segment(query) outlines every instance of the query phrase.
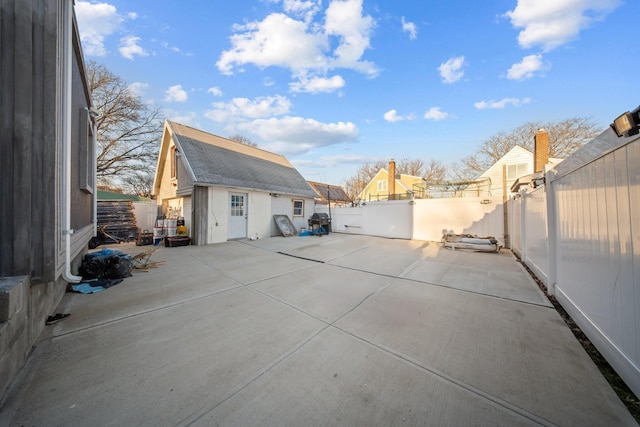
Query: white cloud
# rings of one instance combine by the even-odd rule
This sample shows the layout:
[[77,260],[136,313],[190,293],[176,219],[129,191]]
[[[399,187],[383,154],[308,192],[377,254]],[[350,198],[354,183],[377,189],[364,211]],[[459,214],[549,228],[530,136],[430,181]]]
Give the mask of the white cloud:
[[223,94],[221,90],[217,87],[212,87],[207,90],[207,93],[209,93],[216,97],[221,97]]
[[577,38],[580,32],[588,27],[595,21],[603,20],[607,14],[619,6],[621,0],[558,0],[542,2],[538,0],[519,0],[513,11],[506,12],[505,16],[509,18],[513,27],[521,30],[518,36],[519,45],[523,48],[528,48],[541,45],[546,52]]
[[163,115],[169,119],[169,120],[177,122],[182,124],[191,126],[195,128],[202,128],[199,122],[199,115],[194,112],[186,112],[180,111],[180,112],[168,109],[163,110]]
[[531,98],[518,99],[520,98],[504,98],[499,101],[481,101],[474,104],[475,108],[479,110],[490,109],[503,109],[509,105],[517,107],[523,104],[527,104],[531,102]]
[[[84,53],[89,56],[97,56],[101,57],[107,55],[107,50],[104,44],[106,37],[116,32],[120,27],[126,18],[119,14],[115,6],[105,3],[92,3],[84,1],[77,1],[75,5],[75,10],[78,22],[79,30]],[[136,19],[136,14],[129,14],[128,19]]]
[[406,22],[404,16],[401,18],[402,22],[402,30],[405,32],[409,33],[410,40],[415,40],[417,37],[417,28],[414,22]]
[[326,47],[324,38],[320,35],[308,32],[308,25],[303,22],[295,20],[284,14],[275,13],[268,16],[261,22],[251,22],[244,25],[235,25],[237,33],[230,37],[232,48],[222,53],[216,65],[222,74],[233,74],[234,65],[253,64],[260,67],[278,66],[291,69],[295,72],[321,67],[326,67],[327,63],[322,51]]
[[[332,0],[324,13],[324,19],[312,20],[320,10],[321,1],[285,0],[283,5],[286,13],[273,13],[267,16],[263,20],[234,25],[234,34],[230,37],[231,49],[222,52],[216,64],[222,74],[233,74],[236,67],[248,64],[263,68],[272,66],[288,69],[299,82],[292,84],[294,90],[307,91],[304,81],[315,82],[325,89],[340,83],[336,77],[329,78],[325,75],[331,70],[341,68],[356,70],[370,77],[376,76],[379,71],[373,63],[362,59],[363,54],[370,46],[370,39],[375,23],[372,17],[363,15],[362,0]],[[303,20],[295,18],[301,14],[305,16]]]
[[128,88],[131,93],[139,97],[143,97],[149,87],[149,83],[138,82],[134,82],[129,85]]
[[177,53],[180,53],[181,51],[178,47],[174,46],[172,46],[167,42],[162,42],[162,46],[166,49]]
[[281,118],[259,119],[237,125],[238,129],[257,135],[268,143],[260,145],[265,149],[283,154],[300,154],[305,153],[316,147],[322,147],[356,140],[359,134],[357,127],[352,122],[323,123],[316,120],[297,117],[286,116]]
[[441,111],[440,107],[432,107],[427,111],[425,112],[424,117],[426,119],[438,121],[443,120],[449,117],[449,113],[448,113]]
[[165,96],[164,101],[167,102],[184,102],[188,100],[188,95],[186,91],[182,89],[182,85],[175,85],[168,88],[165,92]]
[[298,16],[303,17],[306,22],[311,21],[314,16],[320,11],[321,5],[321,0],[312,1],[294,0],[284,0],[283,5],[285,12]]
[[122,56],[127,59],[133,60],[135,55],[143,57],[150,55],[138,44],[141,39],[135,36],[127,36],[122,38],[121,37],[119,50]]
[[345,86],[345,81],[341,76],[337,75],[329,78],[318,77],[308,78],[301,77],[299,81],[290,83],[290,88],[292,92],[321,93],[330,93]]
[[507,71],[507,78],[514,80],[521,80],[533,77],[535,72],[543,68],[542,55],[533,55],[525,56],[520,63],[513,64],[511,68]]
[[440,72],[441,77],[444,83],[452,83],[456,82],[461,79],[464,75],[464,71],[461,70],[465,64],[465,60],[464,56],[457,56],[459,57],[452,58],[447,61],[439,66],[438,69]]
[[383,118],[388,122],[394,123],[396,122],[405,120],[405,117],[400,116],[397,114],[397,110],[393,109],[391,109],[384,114]]
[[277,95],[272,97],[259,97],[252,100],[245,98],[234,98],[228,103],[221,102],[213,104],[214,109],[206,112],[205,116],[210,119],[217,122],[235,122],[250,119],[255,119],[286,114],[290,111],[291,103],[286,97]]
[[329,65],[333,68],[341,67],[354,69],[373,77],[378,74],[377,68],[369,61],[359,61],[366,49],[370,47],[369,42],[375,22],[371,16],[362,16],[362,0],[333,0],[325,12],[325,31],[328,36],[339,36],[340,44],[334,51],[334,58]]
[[372,163],[387,159],[384,157],[378,157],[349,154],[343,155],[322,156],[312,159],[294,159],[290,161],[296,167],[319,168],[327,168],[342,165],[357,165],[359,166],[365,163]]

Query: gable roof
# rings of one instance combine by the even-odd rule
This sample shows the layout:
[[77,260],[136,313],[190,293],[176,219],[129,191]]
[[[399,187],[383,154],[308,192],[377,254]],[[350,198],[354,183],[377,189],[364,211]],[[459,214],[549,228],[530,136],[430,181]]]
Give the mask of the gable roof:
[[[533,170],[534,153],[520,146],[516,145],[486,170],[480,177],[489,177],[493,174],[498,173],[501,177],[502,173],[502,164],[530,163],[531,167],[531,170]],[[554,165],[560,163],[564,159],[549,157],[548,159],[548,163]]]
[[[177,123],[166,120],[158,168],[164,167],[169,148],[169,138],[173,141],[181,155],[181,159],[195,184],[245,188],[308,197],[315,197],[316,193],[301,175],[284,156],[253,147]],[[156,174],[156,179],[162,175],[159,169]]]
[[352,201],[346,193],[343,188],[339,186],[333,185],[310,181],[308,182],[311,186],[317,193],[322,202],[326,202],[330,201],[335,202],[350,202]]

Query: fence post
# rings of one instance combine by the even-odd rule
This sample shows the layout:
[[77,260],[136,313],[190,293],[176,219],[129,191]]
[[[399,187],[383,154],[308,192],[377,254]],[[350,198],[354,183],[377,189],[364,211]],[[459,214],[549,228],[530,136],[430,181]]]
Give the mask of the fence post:
[[527,250],[527,232],[526,234],[527,226],[527,201],[526,203],[527,190],[523,188],[519,191],[520,197],[520,221],[519,225],[520,231],[520,253],[521,261],[526,264]]
[[551,169],[549,164],[544,166],[545,180],[546,205],[547,211],[547,244],[548,268],[549,266],[547,285],[547,294],[551,296],[555,294],[555,290],[557,279],[557,249],[558,241],[557,218],[557,203],[554,180],[556,175],[554,170]]

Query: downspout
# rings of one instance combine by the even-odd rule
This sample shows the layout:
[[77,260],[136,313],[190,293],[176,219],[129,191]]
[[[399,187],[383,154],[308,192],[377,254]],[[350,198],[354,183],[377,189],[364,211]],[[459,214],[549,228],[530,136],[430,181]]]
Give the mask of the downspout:
[[93,237],[97,237],[97,197],[98,193],[97,186],[97,167],[96,163],[97,147],[97,131],[96,118],[92,115],[90,109],[90,113],[92,132],[92,157],[93,161],[91,165],[93,172],[93,203]]
[[62,276],[65,281],[71,283],[79,283],[83,277],[76,276],[71,273],[71,235],[75,232],[71,228],[70,214],[71,210],[71,137],[72,115],[72,58],[73,42],[72,38],[73,14],[73,0],[66,0],[62,2],[63,24],[62,68],[63,72],[62,87],[62,160],[63,164],[62,191],[63,195],[62,214],[62,236],[65,242],[65,266]]

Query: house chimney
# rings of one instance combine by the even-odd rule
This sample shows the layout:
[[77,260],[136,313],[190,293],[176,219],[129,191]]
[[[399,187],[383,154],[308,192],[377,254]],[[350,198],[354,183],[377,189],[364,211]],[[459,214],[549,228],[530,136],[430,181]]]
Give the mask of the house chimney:
[[389,200],[394,200],[395,190],[396,163],[394,159],[389,160],[388,169],[388,184]]
[[543,171],[544,165],[548,163],[549,157],[549,136],[548,132],[541,128],[537,132],[534,137],[534,173]]

